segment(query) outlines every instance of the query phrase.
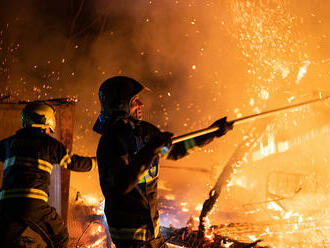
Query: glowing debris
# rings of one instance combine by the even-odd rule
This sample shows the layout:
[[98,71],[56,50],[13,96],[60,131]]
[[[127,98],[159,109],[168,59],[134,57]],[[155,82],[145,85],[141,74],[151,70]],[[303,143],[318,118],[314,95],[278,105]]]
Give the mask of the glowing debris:
[[163,197],[167,200],[175,200],[176,199],[176,195],[174,194],[168,194]]
[[309,61],[304,61],[303,64],[304,65],[300,67],[299,70],[296,81],[297,84],[299,84],[301,80],[305,75],[307,72],[307,70],[308,66],[312,63]]
[[266,100],[269,98],[269,93],[266,89],[262,88],[262,90],[261,88],[258,94],[258,95],[261,99]]
[[257,239],[255,235],[248,235],[249,239],[253,241],[256,241]]

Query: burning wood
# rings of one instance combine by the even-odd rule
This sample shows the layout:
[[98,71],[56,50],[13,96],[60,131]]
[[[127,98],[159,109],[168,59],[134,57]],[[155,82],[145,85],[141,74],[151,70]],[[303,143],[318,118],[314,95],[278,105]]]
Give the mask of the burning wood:
[[244,158],[249,151],[253,148],[258,140],[259,135],[262,133],[267,126],[267,122],[264,122],[260,129],[252,128],[249,132],[249,137],[243,141],[233,154],[222,171],[218,178],[214,187],[209,194],[209,198],[204,202],[202,210],[199,219],[200,221],[198,235],[201,237],[205,237],[205,221],[207,216],[210,212],[214,206],[223,188],[229,183],[231,178],[234,173],[234,168],[239,167],[240,163]]
[[234,248],[267,248],[264,246],[259,246],[258,244],[262,240],[257,240],[249,243],[245,242],[240,242],[236,240],[217,234],[216,235],[215,231],[220,228],[216,226],[212,226],[210,230],[210,234],[212,233],[213,238],[211,239],[200,237],[198,231],[194,231],[189,229],[188,227],[179,229],[171,228],[161,227],[161,231],[170,247],[171,247],[171,244],[181,247],[198,248],[223,248],[227,247]]
[[102,247],[107,248],[112,246],[110,235],[107,227],[107,223],[104,214],[104,202],[97,198],[93,196],[89,195],[82,196],[79,191],[77,192],[73,201],[70,202],[71,209],[69,219],[69,228],[71,235],[72,241],[69,245],[69,247],[76,248],[80,247],[83,248],[100,248]]

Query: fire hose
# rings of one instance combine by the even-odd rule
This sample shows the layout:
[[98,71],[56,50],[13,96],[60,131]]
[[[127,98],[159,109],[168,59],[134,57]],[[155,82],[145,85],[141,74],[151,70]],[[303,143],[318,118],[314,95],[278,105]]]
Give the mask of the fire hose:
[[[228,122],[228,123],[232,123],[234,125],[240,124],[251,121],[261,118],[267,117],[267,116],[286,111],[286,110],[291,109],[297,108],[302,106],[324,101],[330,98],[330,94],[329,96],[326,96],[299,103],[292,105],[279,108],[255,114],[250,115],[236,119],[229,121]],[[172,144],[174,144],[180,142],[197,137],[214,132],[215,132],[220,128],[218,127],[208,127],[210,128],[205,128],[179,136],[172,138]]]

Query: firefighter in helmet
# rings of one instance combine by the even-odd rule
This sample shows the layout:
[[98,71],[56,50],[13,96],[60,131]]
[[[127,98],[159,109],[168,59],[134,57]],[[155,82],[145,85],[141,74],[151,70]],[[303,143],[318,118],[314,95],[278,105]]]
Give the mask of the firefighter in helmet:
[[48,205],[48,200],[50,180],[50,176],[54,165],[58,164],[62,167],[75,171],[82,172],[90,171],[96,164],[96,159],[89,157],[83,157],[73,154],[65,148],[63,144],[49,135],[50,133],[55,131],[55,109],[50,105],[43,102],[33,102],[27,104],[22,111],[21,118],[23,128],[19,130],[12,136],[0,141],[0,159],[4,164],[3,182],[0,193],[0,246],[9,248],[16,247],[44,247],[65,248],[68,241],[68,233],[67,228],[55,209]]
[[157,189],[159,152],[164,147],[171,147],[167,153],[167,159],[177,160],[188,154],[190,150],[196,146],[200,147],[223,135],[232,128],[232,124],[227,122],[225,117],[212,124],[219,127],[219,131],[182,142],[171,145],[171,133],[161,131],[153,125],[142,120],[142,109],[143,105],[138,96],[145,87],[131,77],[117,76],[108,79],[100,85],[99,96],[101,107],[101,112],[93,128],[97,132],[102,135],[99,141],[97,152],[98,165],[101,188],[105,197],[105,211],[112,239],[117,248],[158,247],[165,247],[164,239],[160,231],[157,201]]

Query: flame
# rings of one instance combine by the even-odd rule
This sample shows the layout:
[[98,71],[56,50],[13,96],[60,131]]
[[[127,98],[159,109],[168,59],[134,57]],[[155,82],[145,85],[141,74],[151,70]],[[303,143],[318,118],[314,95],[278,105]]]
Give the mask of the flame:
[[104,207],[105,201],[101,201],[103,202],[97,204],[97,206],[94,206],[92,209],[92,211],[95,213],[93,214],[100,215],[104,215]]
[[267,89],[262,88],[262,90],[261,88],[258,94],[259,98],[264,99],[262,100],[267,100],[268,99],[270,94],[269,91],[265,90]]
[[247,188],[253,184],[251,184],[249,185],[246,177],[245,176],[241,176],[239,177],[233,177],[231,181],[227,184],[227,187],[233,186],[234,185],[239,186],[243,188]]
[[163,197],[167,200],[175,200],[176,196],[173,194],[168,194]]
[[273,202],[269,202],[267,205],[268,209],[269,209],[277,211],[282,211],[283,210],[281,206],[279,206],[276,202],[272,201]]
[[[254,152],[252,155],[254,161],[263,159],[264,158],[277,152],[277,146],[276,146],[274,133],[269,132],[267,135],[267,143],[260,142],[260,147],[259,151]],[[284,144],[280,144],[281,148],[280,147],[281,151],[285,150],[285,147],[289,147],[284,145],[286,145],[286,143],[282,143]]]
[[304,77],[307,72],[307,70],[308,66],[312,63],[309,61],[304,61],[303,64],[304,65],[300,67],[299,70],[296,81],[297,84],[299,84],[299,83],[303,77]]
[[189,212],[189,209],[184,207],[181,209],[183,212]]
[[92,194],[84,196],[84,200],[86,205],[98,205],[100,203],[100,199],[98,198],[94,195],[90,195]]
[[205,219],[205,229],[204,238],[209,239],[207,240],[213,241],[215,236],[212,228],[211,227],[210,221],[208,217],[208,215]]
[[[107,247],[105,242],[106,238],[106,236],[105,236],[101,238],[96,241],[92,244],[87,246],[87,248],[91,248],[96,247],[100,248],[101,247]],[[104,244],[101,246],[100,246],[103,242]]]
[[201,211],[203,207],[203,204],[199,203],[201,204],[198,204],[195,208],[196,211]]
[[103,229],[102,225],[98,225],[100,224],[97,225],[93,228],[92,229],[90,233],[91,233],[91,235],[95,236],[100,234],[103,230]]
[[253,241],[255,241],[259,239],[254,235],[248,235],[248,238]]
[[234,243],[235,242],[230,242],[222,240],[221,241],[220,245],[221,243],[221,247],[230,248]]
[[269,133],[268,136],[268,142],[266,146],[265,147],[261,141],[260,146],[260,153],[265,157],[271,154],[274,154],[276,152],[275,145],[275,139],[274,134]]

